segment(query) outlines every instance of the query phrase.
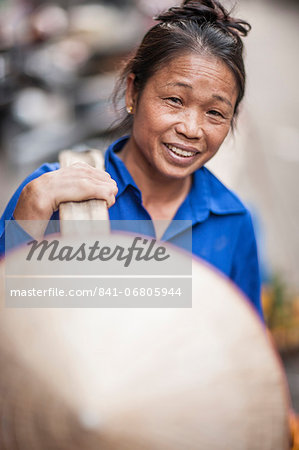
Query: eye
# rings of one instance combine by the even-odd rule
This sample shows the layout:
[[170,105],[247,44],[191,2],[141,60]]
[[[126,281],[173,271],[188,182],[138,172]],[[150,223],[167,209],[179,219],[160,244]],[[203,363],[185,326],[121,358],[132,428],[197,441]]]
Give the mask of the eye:
[[219,111],[213,110],[209,110],[208,113],[210,115],[215,116],[213,117],[225,118],[223,114],[222,115]]
[[178,105],[182,105],[183,104],[181,99],[177,97],[168,97],[164,100],[167,100]]

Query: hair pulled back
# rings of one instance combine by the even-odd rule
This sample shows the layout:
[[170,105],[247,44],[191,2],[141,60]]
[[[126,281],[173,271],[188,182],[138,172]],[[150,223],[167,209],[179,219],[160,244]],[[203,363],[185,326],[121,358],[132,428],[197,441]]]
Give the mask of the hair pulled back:
[[[184,0],[180,6],[172,7],[155,18],[158,22],[145,35],[135,53],[125,65],[116,85],[114,96],[115,105],[125,95],[127,76],[131,73],[135,74],[134,86],[138,93],[141,93],[150,77],[154,75],[160,68],[174,58],[185,52],[194,52],[204,56],[210,56],[218,58],[226,64],[234,75],[238,89],[238,95],[235,107],[234,116],[238,111],[238,107],[244,95],[246,77],[243,58],[243,43],[241,37],[246,36],[251,28],[248,22],[235,18],[216,0]],[[132,116],[128,114],[120,124],[122,130],[130,130],[132,123]]]

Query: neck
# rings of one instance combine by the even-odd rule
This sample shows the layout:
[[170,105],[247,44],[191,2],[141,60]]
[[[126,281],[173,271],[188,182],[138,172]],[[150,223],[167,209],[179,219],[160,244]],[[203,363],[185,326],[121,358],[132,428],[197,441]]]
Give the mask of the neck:
[[128,141],[127,143],[118,155],[122,159],[142,194],[143,204],[147,209],[153,205],[158,209],[160,204],[165,206],[174,204],[178,207],[182,202],[190,190],[191,182],[191,175],[185,178],[180,179],[172,178],[168,178],[154,171],[152,167],[144,157],[139,153],[131,152]]

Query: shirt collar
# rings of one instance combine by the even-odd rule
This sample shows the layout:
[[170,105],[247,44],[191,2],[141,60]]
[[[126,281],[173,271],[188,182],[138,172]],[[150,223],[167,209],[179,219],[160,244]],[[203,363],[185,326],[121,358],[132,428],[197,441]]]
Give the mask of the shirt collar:
[[130,136],[125,136],[120,138],[110,145],[107,150],[105,154],[105,167],[113,179],[117,180],[118,192],[116,198],[120,197],[125,190],[130,186],[134,189],[138,197],[141,201],[141,193],[130,173],[124,163],[117,154],[123,147]]
[[204,166],[200,171],[202,176],[204,173],[205,183],[206,183],[208,207],[211,212],[218,215],[227,214],[237,214],[246,212],[246,208],[234,192],[229,189],[214,175]]
[[[192,224],[203,221],[212,213],[217,215],[236,214],[243,213],[247,210],[235,194],[223,185],[205,166],[193,173],[193,180],[191,189],[188,195],[178,210],[175,216],[174,220],[186,220],[192,218]],[[129,136],[125,136],[120,138],[109,146],[106,152],[105,159],[105,166],[111,177],[117,179],[118,187],[117,199],[130,185],[134,190],[141,201],[141,193],[130,173],[121,159],[117,156],[117,152],[119,152],[129,138]]]

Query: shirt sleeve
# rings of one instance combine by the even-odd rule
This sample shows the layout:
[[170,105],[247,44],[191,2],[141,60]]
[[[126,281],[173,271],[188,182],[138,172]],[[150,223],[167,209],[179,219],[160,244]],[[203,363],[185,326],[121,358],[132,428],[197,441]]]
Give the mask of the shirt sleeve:
[[13,195],[8,204],[0,220],[0,260],[5,254],[5,229],[8,221],[13,221],[14,223],[9,224],[11,229],[14,236],[10,243],[9,248],[12,248],[25,242],[32,239],[20,226],[13,218],[13,214],[17,203],[21,193],[23,189],[28,183],[37,178],[45,173],[53,171],[59,169],[59,164],[55,163],[49,164],[50,163],[45,163],[36,170],[25,179],[21,184]]
[[261,287],[259,266],[256,241],[250,213],[247,211],[244,216],[243,222],[240,227],[239,234],[236,241],[236,245],[234,251],[231,276],[230,278],[234,281],[245,294],[253,305],[264,323],[264,319],[261,302]]

